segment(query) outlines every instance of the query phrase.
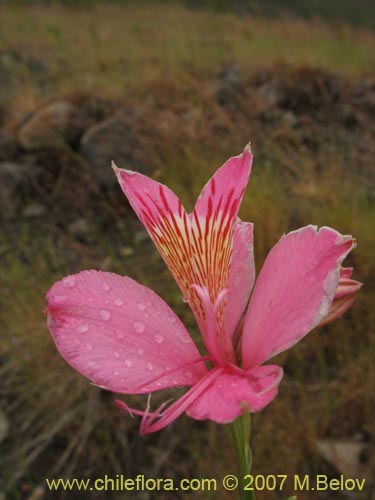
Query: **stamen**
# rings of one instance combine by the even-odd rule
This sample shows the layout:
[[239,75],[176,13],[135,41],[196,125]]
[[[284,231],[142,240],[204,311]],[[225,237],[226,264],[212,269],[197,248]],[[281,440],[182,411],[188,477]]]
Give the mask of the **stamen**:
[[217,323],[217,313],[220,307],[228,293],[228,289],[222,289],[219,293],[213,305],[212,303],[208,289],[197,284],[194,284],[190,287],[195,290],[200,299],[206,315],[205,333],[202,331],[207,350],[215,364],[219,365],[228,361],[219,344],[219,335]]

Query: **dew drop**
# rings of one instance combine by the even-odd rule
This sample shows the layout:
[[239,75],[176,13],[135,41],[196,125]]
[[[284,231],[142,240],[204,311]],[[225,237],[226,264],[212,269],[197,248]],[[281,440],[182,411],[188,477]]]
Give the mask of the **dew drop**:
[[117,352],[114,353],[115,358],[117,358],[117,360],[120,356],[121,355]]
[[138,347],[137,352],[139,355],[143,355],[144,353],[144,349],[140,348],[139,349]]
[[125,363],[125,364],[128,368],[132,367],[132,363],[133,364],[131,360],[127,359],[126,359],[124,363]]
[[143,333],[145,330],[145,325],[144,323],[139,321],[135,321],[133,324],[134,329],[136,332],[137,333]]
[[163,343],[164,339],[163,335],[159,334],[156,334],[154,337],[155,342],[159,344]]
[[86,346],[86,348],[88,351],[92,351],[93,349],[93,345],[91,343],[87,343]]
[[192,378],[193,375],[191,371],[190,370],[186,370],[185,372],[184,370],[184,375],[188,378]]
[[119,330],[119,331],[116,332],[116,334],[119,339],[123,339],[124,338],[124,334],[123,332]]
[[63,279],[62,283],[65,288],[73,288],[76,284],[76,278],[73,276],[68,276]]
[[120,372],[116,370],[113,372],[114,377],[115,376],[119,376],[120,374]]
[[118,298],[114,301],[114,304],[117,306],[121,306],[125,303],[124,302],[122,299]]
[[176,322],[176,318],[173,316],[169,316],[168,321],[172,324]]
[[147,363],[147,366],[146,364],[148,370],[151,371],[155,368],[154,367],[153,364],[149,363]]
[[67,299],[66,295],[54,295],[53,298],[55,302],[59,304],[63,304],[66,300]]
[[190,343],[190,337],[187,335],[180,335],[179,337],[182,343]]
[[107,283],[103,283],[103,286],[102,284],[104,291],[109,292],[111,288],[109,284]]
[[104,309],[100,311],[100,315],[102,319],[107,321],[108,320],[111,318],[111,314],[108,310]]
[[76,332],[80,334],[82,334],[88,331],[89,327],[87,324],[81,324],[81,325],[77,327]]
[[146,307],[147,306],[143,303],[139,302],[137,305],[138,309],[140,310],[144,310]]

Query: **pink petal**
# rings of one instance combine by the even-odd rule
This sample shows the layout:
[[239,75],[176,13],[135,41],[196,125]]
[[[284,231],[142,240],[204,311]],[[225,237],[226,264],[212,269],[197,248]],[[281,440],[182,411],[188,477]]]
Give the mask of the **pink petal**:
[[[192,309],[204,336],[206,330],[205,311],[199,295],[192,285],[197,285],[208,290],[213,305],[221,291],[228,287],[230,265],[232,255],[234,226],[239,207],[250,172],[252,158],[250,148],[246,147],[242,154],[227,161],[216,173],[203,189],[192,213],[188,215],[177,197],[166,187],[140,174],[115,168],[120,184],[131,205],[146,228],[178,284],[184,296]],[[218,316],[218,328],[225,355],[231,360],[235,359],[234,352],[228,334],[224,334],[222,327],[225,306],[224,302]]]
[[98,385],[112,391],[122,393],[143,393],[174,386],[188,386],[193,384],[203,376],[207,371],[197,348],[180,320],[163,300],[152,291],[129,278],[110,273],[94,271],[84,271],[78,274],[69,276],[54,284],[47,294],[48,327],[63,358],[75,369]]
[[363,284],[351,278],[353,268],[341,268],[340,273],[340,278],[333,301],[327,315],[322,320],[319,324],[319,327],[329,323],[334,320],[340,317],[350,308],[354,301],[357,293]]
[[316,326],[328,313],[338,285],[340,274],[340,264],[354,246],[354,239],[350,236],[343,236],[334,230],[326,227],[322,228],[318,232],[314,226],[308,226],[285,235],[271,250],[257,280],[245,319],[242,340],[242,353],[244,367],[260,364],[274,355],[287,349],[297,342]]
[[253,248],[253,224],[243,222],[239,220],[235,224],[234,235],[233,252],[229,275],[228,294],[227,304],[225,310],[224,329],[229,335],[233,335],[237,325],[245,309],[255,278],[255,270]]
[[201,275],[201,280],[198,284],[206,287],[210,291],[211,301],[215,301],[220,291],[228,286],[230,264],[233,246],[233,232],[239,208],[250,174],[252,159],[250,147],[248,145],[241,155],[231,158],[217,171],[203,189],[190,216],[191,221],[196,263]]
[[243,413],[247,411],[256,412],[262,409],[272,401],[277,393],[279,383],[282,377],[282,369],[276,365],[260,366],[251,368],[245,371],[231,365],[227,365],[222,373],[216,378],[212,382],[208,388],[190,405],[186,411],[187,415],[197,420],[208,419],[212,420],[218,423],[226,423],[231,422]]

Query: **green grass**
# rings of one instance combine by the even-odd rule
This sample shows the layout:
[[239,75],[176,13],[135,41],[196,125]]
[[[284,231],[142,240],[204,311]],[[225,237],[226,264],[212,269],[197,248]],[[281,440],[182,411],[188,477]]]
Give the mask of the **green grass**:
[[255,17],[239,17],[230,13],[215,14],[205,11],[192,11],[177,5],[172,7],[154,4],[121,6],[106,3],[89,9],[70,10],[59,6],[0,7],[0,51],[4,54],[5,70],[10,71],[13,85],[26,88],[25,93],[30,102],[32,93],[35,100],[59,92],[78,89],[96,90],[108,94],[121,94],[133,87],[143,87],[145,83],[167,76],[174,78],[188,78],[190,71],[198,70],[213,74],[220,65],[229,62],[237,63],[246,70],[260,67],[266,62],[283,61],[294,64],[306,63],[349,73],[368,71],[373,67],[375,61],[371,35],[367,31],[356,30],[347,25],[331,26],[317,21],[260,19]]

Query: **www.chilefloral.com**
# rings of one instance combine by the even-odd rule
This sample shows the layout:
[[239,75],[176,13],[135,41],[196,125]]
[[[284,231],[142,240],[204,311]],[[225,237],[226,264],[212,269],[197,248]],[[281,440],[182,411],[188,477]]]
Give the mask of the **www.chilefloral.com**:
[[[220,479],[208,478],[198,478],[175,480],[171,478],[147,478],[143,475],[138,475],[134,478],[129,478],[121,474],[112,477],[105,474],[102,478],[90,479],[80,479],[46,478],[46,485],[50,491],[62,490],[67,491],[186,491],[217,491],[221,488],[228,491],[232,491],[242,488],[246,491],[283,491],[285,484],[288,479],[288,475],[247,475],[242,478],[229,474]],[[291,479],[293,492],[304,491],[326,491],[359,492],[364,491],[366,480],[357,478],[347,478],[342,475],[338,478],[332,479],[325,475],[310,476],[306,475],[294,475],[289,478],[288,484],[289,488]]]

